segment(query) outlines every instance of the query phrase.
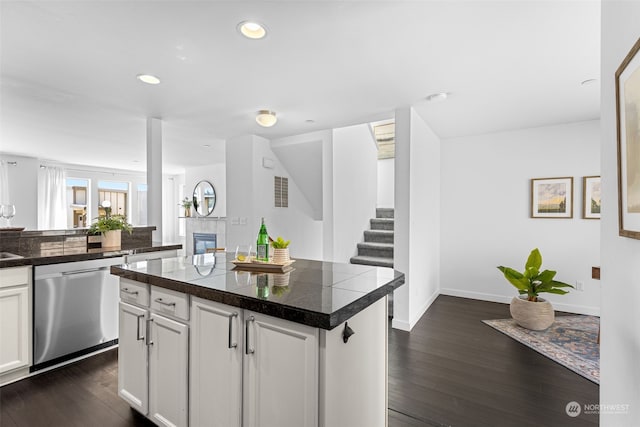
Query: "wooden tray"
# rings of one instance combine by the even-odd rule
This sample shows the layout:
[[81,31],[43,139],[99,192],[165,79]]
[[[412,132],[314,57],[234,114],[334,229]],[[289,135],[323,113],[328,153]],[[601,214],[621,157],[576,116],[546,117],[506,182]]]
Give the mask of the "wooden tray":
[[272,272],[281,273],[286,272],[292,269],[291,265],[296,261],[294,260],[290,260],[287,262],[283,263],[263,262],[252,260],[248,262],[246,261],[240,261],[234,260],[230,262],[232,262],[236,267],[238,269],[250,271],[267,272]]

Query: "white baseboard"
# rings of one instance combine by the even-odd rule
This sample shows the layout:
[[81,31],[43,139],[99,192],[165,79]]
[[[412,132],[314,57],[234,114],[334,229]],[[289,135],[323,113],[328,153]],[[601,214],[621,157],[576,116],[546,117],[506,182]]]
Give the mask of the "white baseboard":
[[409,321],[404,320],[400,320],[395,317],[392,320],[392,328],[393,328],[405,331],[410,331],[426,312],[430,306],[435,300],[439,296],[439,292],[436,291],[423,305],[414,316],[413,315]]
[[[440,294],[444,295],[467,298],[485,301],[509,304],[513,296],[508,296],[493,294],[468,291],[459,290],[457,289],[445,288],[440,290]],[[553,306],[555,310],[578,314],[600,316],[600,307],[587,306],[568,304],[553,302]]]

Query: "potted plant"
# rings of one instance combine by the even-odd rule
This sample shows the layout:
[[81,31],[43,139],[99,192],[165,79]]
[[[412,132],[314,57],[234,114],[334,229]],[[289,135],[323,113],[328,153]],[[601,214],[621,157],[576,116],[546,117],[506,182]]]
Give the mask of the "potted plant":
[[501,266],[497,267],[508,281],[518,290],[520,296],[512,299],[510,306],[511,315],[518,325],[528,329],[537,330],[544,330],[554,323],[554,310],[551,303],[539,297],[540,293],[550,293],[562,295],[569,292],[562,288],[573,288],[573,285],[554,280],[557,271],[548,270],[540,271],[542,263],[542,257],[539,250],[535,248],[531,252],[526,262],[524,271],[522,273],[508,267]]
[[88,230],[88,234],[102,234],[102,248],[121,247],[121,231],[124,230],[131,233],[133,227],[126,221],[126,217],[122,215],[108,215],[100,217],[94,219],[95,221]]
[[276,240],[272,240],[271,245],[273,248],[273,254],[272,261],[277,264],[283,264],[290,261],[289,252],[289,248],[290,240],[285,241],[282,237],[278,237]]
[[191,215],[191,211],[192,201],[187,197],[186,197],[180,202],[182,203],[178,204],[184,208],[184,216],[186,217],[190,217]]

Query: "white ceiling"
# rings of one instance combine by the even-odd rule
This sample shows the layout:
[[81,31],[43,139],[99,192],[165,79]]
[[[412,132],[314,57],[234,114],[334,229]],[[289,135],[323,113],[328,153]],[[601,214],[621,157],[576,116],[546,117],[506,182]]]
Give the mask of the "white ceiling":
[[[390,118],[397,107],[413,106],[439,136],[443,138],[599,118],[599,83],[582,86],[581,81],[600,77],[600,1],[591,1],[259,1],[4,1],[0,2],[1,23],[0,43],[0,151],[65,162],[108,167],[145,170],[146,116],[163,118],[164,170],[177,173],[187,168],[224,160],[224,138],[254,133],[269,139]],[[259,42],[243,38],[236,30],[236,24],[251,18],[268,26],[268,36]],[[277,111],[279,122],[267,130],[254,123],[255,112],[265,108]],[[159,86],[144,85],[134,77],[141,73],[155,74],[163,80]],[[452,94],[446,102],[427,103],[424,96],[443,91]]]

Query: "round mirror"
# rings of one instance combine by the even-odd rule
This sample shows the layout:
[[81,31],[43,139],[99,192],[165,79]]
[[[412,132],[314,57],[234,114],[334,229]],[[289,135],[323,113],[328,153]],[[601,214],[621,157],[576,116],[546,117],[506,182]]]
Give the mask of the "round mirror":
[[193,200],[193,207],[199,216],[208,216],[213,212],[216,202],[216,195],[214,187],[210,182],[203,180],[198,183],[194,188],[192,202]]

